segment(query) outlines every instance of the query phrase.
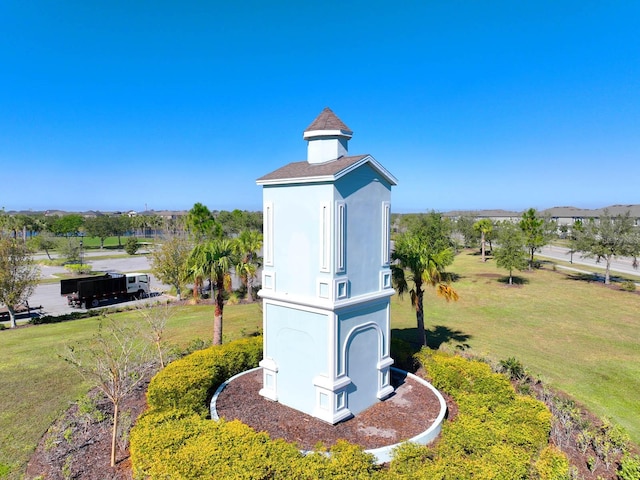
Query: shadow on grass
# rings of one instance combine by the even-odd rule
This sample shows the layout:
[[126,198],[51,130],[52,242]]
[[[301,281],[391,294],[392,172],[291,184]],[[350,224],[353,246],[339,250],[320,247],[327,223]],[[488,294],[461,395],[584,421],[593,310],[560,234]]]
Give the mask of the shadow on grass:
[[555,264],[554,261],[550,260],[545,260],[539,259],[535,261],[539,264],[540,267],[538,268],[542,268],[544,266],[552,266]]
[[454,283],[458,281],[464,277],[456,273],[450,272],[444,272],[443,275],[443,280],[446,282]]
[[[437,350],[442,344],[449,343],[457,343],[456,348],[464,350],[470,348],[470,344],[465,343],[473,337],[459,330],[455,330],[443,325],[437,325],[426,330],[427,346],[432,349]],[[407,328],[405,329],[392,329],[391,334],[392,339],[397,339],[402,341],[409,345],[413,353],[417,353],[420,350],[421,346],[417,340],[417,328]]]
[[[531,282],[527,279],[522,277],[517,276],[513,276],[512,279],[512,284],[515,285],[523,285],[528,284]],[[510,277],[506,276],[498,279],[498,282],[508,285],[509,285],[509,278]]]
[[[479,251],[472,251],[467,253],[467,255],[474,257],[480,257],[482,256],[481,251],[477,250]],[[485,253],[485,257],[486,261],[492,260],[493,258],[492,251],[488,250]]]
[[597,274],[591,273],[571,273],[566,275],[566,278],[569,280],[587,282],[604,282],[604,277]]

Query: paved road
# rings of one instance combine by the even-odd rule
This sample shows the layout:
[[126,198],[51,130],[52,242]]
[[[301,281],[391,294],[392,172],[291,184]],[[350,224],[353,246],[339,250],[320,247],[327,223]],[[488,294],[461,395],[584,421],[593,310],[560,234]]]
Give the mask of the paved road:
[[[66,298],[60,295],[60,284],[58,282],[47,284],[39,284],[29,300],[30,305],[34,307],[42,306],[41,315],[59,315],[80,310],[68,306]],[[148,258],[143,255],[139,255],[114,259],[100,259],[100,254],[95,254],[85,257],[91,265],[94,271],[129,273],[150,270]],[[64,267],[54,267],[41,265],[41,278],[59,278],[54,275],[65,271]],[[151,285],[152,297],[157,297],[170,288],[159,282],[151,275]],[[146,303],[149,299],[132,302],[126,304]],[[105,306],[111,306],[115,304],[104,303]]]
[[[593,266],[605,269],[606,265],[605,261],[596,262],[595,258],[585,258],[579,253],[571,254],[568,248],[557,246],[544,246],[536,255],[559,260],[570,262],[575,265]],[[624,273],[634,275],[640,275],[640,269],[633,268],[633,259],[628,257],[617,257],[612,260],[611,267],[612,272]]]

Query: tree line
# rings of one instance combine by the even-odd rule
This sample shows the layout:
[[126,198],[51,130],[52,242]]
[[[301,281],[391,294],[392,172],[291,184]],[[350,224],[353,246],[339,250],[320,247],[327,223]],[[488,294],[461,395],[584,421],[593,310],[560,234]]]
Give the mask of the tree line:
[[[416,344],[427,345],[424,322],[424,289],[435,288],[438,295],[448,301],[455,301],[459,298],[445,269],[452,264],[456,253],[462,248],[480,248],[481,262],[486,262],[490,254],[498,267],[509,271],[508,282],[513,284],[513,271],[536,268],[535,253],[555,239],[560,231],[556,222],[547,217],[541,217],[535,209],[529,208],[518,221],[494,221],[487,218],[479,219],[468,216],[450,219],[437,212],[422,214],[395,215],[393,220],[394,230],[394,244],[391,267],[394,286],[399,295],[408,294],[416,311],[417,331]],[[634,268],[638,267],[638,257],[640,253],[640,227],[635,226],[630,214],[612,216],[605,210],[599,218],[576,223],[568,231],[570,252],[577,252],[605,263],[605,284],[609,284],[611,261],[616,257],[630,257]]]
[[7,307],[11,327],[16,327],[16,310],[26,304],[39,280],[39,269],[32,254],[43,250],[51,260],[50,251],[55,249],[68,262],[82,262],[81,238],[86,237],[98,238],[102,248],[107,237],[118,236],[118,244],[122,246],[121,237],[128,236],[125,248],[132,255],[137,248],[137,235],[153,234],[160,246],[151,254],[154,271],[160,280],[175,287],[179,297],[183,285],[193,281],[196,296],[201,291],[203,280],[209,280],[210,289],[216,292],[216,318],[215,341],[221,342],[223,301],[230,288],[230,272],[234,271],[241,280],[249,298],[253,300],[254,283],[260,263],[259,252],[262,246],[262,212],[234,211],[212,211],[198,202],[187,214],[176,218],[163,218],[157,215],[143,215],[130,217],[126,215],[103,215],[86,218],[79,214],[52,216],[19,214],[11,215],[0,209],[0,305]]
[[231,291],[231,276],[233,272],[241,281],[250,302],[254,300],[254,285],[262,259],[259,254],[262,247],[262,223],[255,223],[256,217],[247,217],[239,211],[235,211],[228,215],[216,215],[201,203],[196,203],[185,217],[185,225],[188,235],[175,235],[167,236],[164,241],[153,250],[150,255],[152,271],[162,282],[173,287],[180,301],[185,284],[193,285],[192,292],[195,301],[197,301],[206,281],[214,303],[213,345],[222,345],[223,315],[224,305]]
[[[15,238],[20,238],[24,241],[38,236],[69,237],[85,236],[99,238],[102,244],[107,237],[118,237],[121,246],[120,237],[127,235],[142,237],[158,237],[166,234],[175,235],[187,235],[193,226],[188,224],[188,213],[183,215],[163,216],[155,213],[134,215],[122,214],[98,214],[89,218],[77,213],[58,215],[46,215],[42,213],[27,214],[23,213],[10,214],[1,209],[0,214],[0,233]],[[210,211],[211,216],[219,225],[225,235],[235,235],[246,229],[255,230],[262,230],[262,211],[235,210],[231,211]]]

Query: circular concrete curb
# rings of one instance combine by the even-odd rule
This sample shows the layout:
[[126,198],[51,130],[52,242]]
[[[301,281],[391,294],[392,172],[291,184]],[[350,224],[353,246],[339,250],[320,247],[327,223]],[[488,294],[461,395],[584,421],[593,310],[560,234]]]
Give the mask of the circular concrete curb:
[[[366,453],[372,454],[375,458],[376,463],[380,464],[391,462],[394,449],[406,442],[410,442],[422,445],[426,445],[434,441],[440,433],[447,409],[445,400],[438,390],[425,380],[411,373],[392,367],[391,370],[406,376],[430,389],[438,399],[440,406],[439,414],[433,424],[425,431],[405,441],[375,449],[365,450]],[[256,368],[245,371],[235,375],[220,385],[214,394],[210,404],[210,412],[212,420],[220,420],[216,408],[216,404],[218,397],[227,385],[236,378],[254,371],[261,369],[263,367],[256,367]],[[312,453],[308,451],[301,451],[305,454]]]

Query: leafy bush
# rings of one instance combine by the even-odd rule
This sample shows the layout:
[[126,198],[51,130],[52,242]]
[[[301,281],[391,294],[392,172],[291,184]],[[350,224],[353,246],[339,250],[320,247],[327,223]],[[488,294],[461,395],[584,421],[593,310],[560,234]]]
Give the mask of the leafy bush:
[[95,310],[89,310],[84,312],[80,311],[70,313],[56,316],[47,315],[39,317],[34,317],[29,320],[29,323],[33,325],[47,324],[64,322],[65,321],[74,320],[93,317],[102,315],[105,311]]
[[[207,418],[209,400],[212,392],[222,381],[257,364],[262,354],[260,336],[201,350],[172,363],[154,377],[148,389],[149,410],[139,418],[131,433],[131,457],[136,478],[162,479],[233,478],[368,479],[439,478],[472,479],[525,479],[560,480],[568,477],[568,462],[561,452],[548,446],[551,414],[542,403],[532,398],[517,395],[505,377],[492,372],[488,364],[424,349],[417,355],[434,385],[452,395],[458,404],[459,410],[455,420],[445,424],[439,441],[433,448],[406,443],[397,448],[394,459],[386,470],[373,464],[374,458],[357,446],[340,441],[327,452],[319,451],[303,456],[295,445],[279,440],[271,440],[266,433],[257,433],[239,421],[212,421]],[[404,345],[395,345],[403,352]]]
[[623,480],[636,480],[640,479],[640,456],[627,454],[623,458],[617,473],[618,479]]
[[526,374],[524,367],[521,362],[514,357],[510,357],[505,360],[501,360],[499,363],[502,370],[512,381],[517,380],[521,380],[525,378]]
[[67,264],[65,265],[65,269],[67,270],[71,273],[76,275],[85,274],[90,274],[92,270],[91,265],[84,263],[83,264],[75,263],[73,264]]
[[517,395],[505,376],[492,372],[490,366],[486,363],[422,349],[417,356],[434,386],[451,395],[458,404],[459,412],[453,422],[445,424],[440,439],[434,448],[406,446],[397,452],[390,469],[401,478],[454,478],[458,479],[483,478],[525,479],[531,477],[531,465],[540,460],[541,471],[546,460],[541,460],[539,454],[547,446],[551,424],[551,414],[543,403],[529,397]]
[[207,405],[211,392],[223,381],[235,374],[257,365],[262,355],[262,337],[254,337],[199,351],[172,363],[154,377],[148,391],[149,410],[139,418],[131,433],[131,456],[135,476],[142,478],[181,478],[188,479],[211,478],[283,478],[287,477],[304,479],[331,478],[348,480],[373,478],[377,472],[371,455],[363,453],[361,448],[341,442],[332,447],[330,457],[318,452],[304,457],[295,445],[279,440],[271,440],[266,433],[257,433],[239,421],[214,421],[207,419]]
[[218,347],[211,347],[207,349],[197,351],[179,360],[174,361],[156,375],[150,383],[147,393],[147,400],[151,409],[175,409],[193,412],[205,417],[209,413],[208,401],[217,387],[231,376],[256,366],[262,357],[262,341],[261,336],[237,341]]
[[137,238],[135,237],[128,237],[125,243],[125,244],[124,248],[127,254],[131,255],[135,255],[138,250],[140,246],[140,245]]
[[391,356],[394,360],[394,366],[409,372],[414,372],[416,369],[416,362],[414,357],[415,351],[414,347],[408,342],[398,339],[392,337],[390,346]]
[[620,284],[620,289],[624,291],[633,292],[637,291],[636,290],[636,286],[635,282],[628,280],[629,281],[625,281]]
[[569,463],[565,455],[559,450],[552,446],[547,446],[540,454],[538,460],[535,462],[534,467],[535,472],[540,480],[569,480]]

